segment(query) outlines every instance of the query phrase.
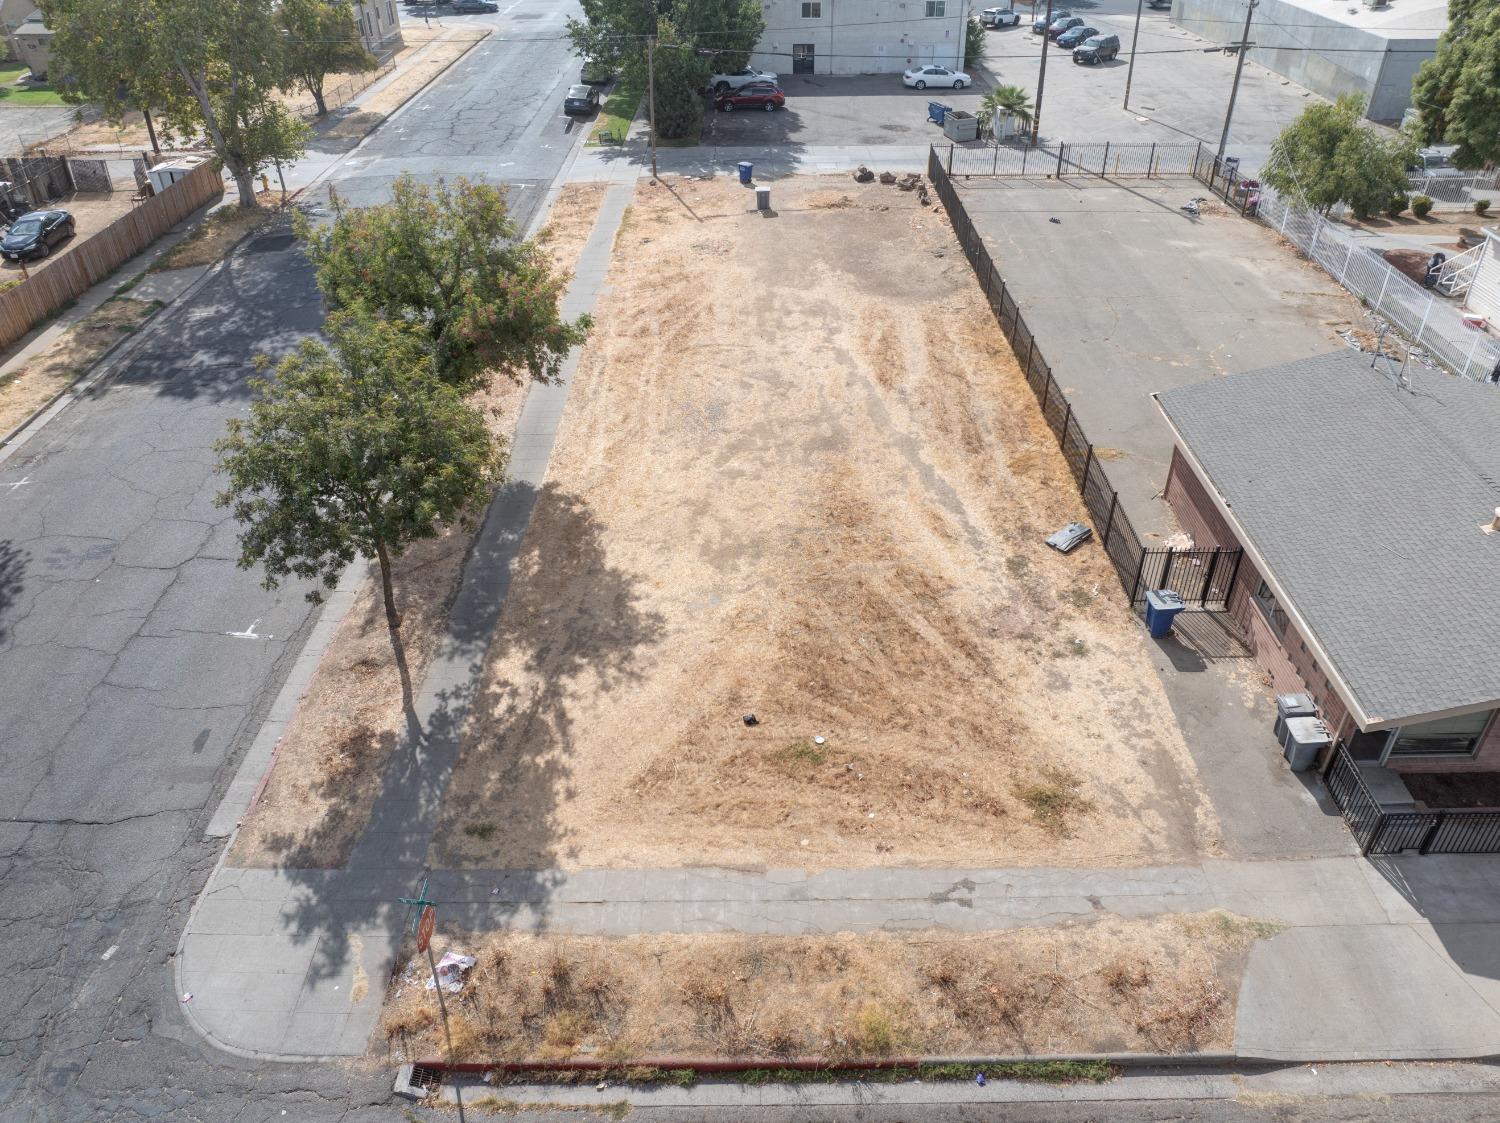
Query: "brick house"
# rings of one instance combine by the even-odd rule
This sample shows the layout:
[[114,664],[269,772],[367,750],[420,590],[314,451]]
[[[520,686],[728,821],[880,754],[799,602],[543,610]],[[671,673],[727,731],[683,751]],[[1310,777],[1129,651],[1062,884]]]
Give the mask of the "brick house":
[[1409,365],[1403,379],[1383,361],[1373,370],[1370,356],[1347,351],[1162,392],[1155,399],[1176,437],[1164,497],[1198,546],[1244,547],[1244,557],[1228,607],[1278,692],[1306,692],[1356,760],[1406,773],[1500,770],[1500,529],[1500,389]]

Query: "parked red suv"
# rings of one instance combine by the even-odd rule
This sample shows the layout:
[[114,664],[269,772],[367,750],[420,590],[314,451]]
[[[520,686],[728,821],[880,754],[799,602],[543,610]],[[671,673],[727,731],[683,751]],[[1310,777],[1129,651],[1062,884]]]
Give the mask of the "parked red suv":
[[773,111],[784,106],[784,94],[780,88],[766,83],[751,83],[734,90],[728,91],[716,97],[715,102],[717,108],[722,111],[731,111],[742,108],[761,109],[768,111]]

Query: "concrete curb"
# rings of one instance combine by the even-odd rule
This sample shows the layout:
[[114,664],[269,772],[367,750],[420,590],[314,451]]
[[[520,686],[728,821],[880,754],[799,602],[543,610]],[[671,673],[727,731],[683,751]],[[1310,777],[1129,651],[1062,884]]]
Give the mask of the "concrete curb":
[[776,1070],[849,1073],[874,1072],[936,1066],[1006,1067],[1055,1063],[1100,1063],[1122,1068],[1196,1068],[1247,1063],[1231,1051],[1188,1054],[1134,1053],[1072,1053],[1049,1055],[909,1056],[862,1062],[841,1063],[815,1057],[780,1059],[761,1057],[706,1057],[646,1056],[625,1063],[583,1058],[552,1062],[446,1062],[438,1060],[418,1060],[414,1064],[440,1073],[477,1075],[492,1071],[539,1074],[620,1072],[631,1069],[691,1070],[704,1075],[731,1075],[738,1072]]

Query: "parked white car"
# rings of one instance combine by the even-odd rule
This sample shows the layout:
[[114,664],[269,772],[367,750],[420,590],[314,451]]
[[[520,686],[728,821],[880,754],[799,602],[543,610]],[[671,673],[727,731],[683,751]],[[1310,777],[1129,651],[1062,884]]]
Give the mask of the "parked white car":
[[1018,26],[1021,18],[1020,13],[1009,7],[991,7],[983,10],[981,14],[981,22],[984,26],[995,28],[1013,26]]
[[733,73],[715,74],[710,78],[710,86],[715,93],[722,94],[753,82],[768,83],[772,85],[779,85],[778,75],[774,73],[760,72],[747,68]]
[[905,86],[921,90],[930,87],[961,89],[969,85],[972,80],[968,74],[956,71],[937,65],[928,65],[922,67],[910,69],[903,72],[903,82]]

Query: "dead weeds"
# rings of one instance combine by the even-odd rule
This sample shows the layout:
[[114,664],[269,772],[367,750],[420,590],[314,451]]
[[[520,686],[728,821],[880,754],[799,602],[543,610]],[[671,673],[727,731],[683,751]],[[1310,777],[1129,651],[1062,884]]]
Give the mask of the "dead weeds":
[[241,239],[275,219],[281,213],[286,197],[279,190],[257,192],[258,208],[243,208],[231,202],[206,215],[187,237],[152,264],[149,271],[156,272],[195,266],[212,265],[225,256]]
[[[815,1055],[837,1063],[915,1054],[1027,1054],[1132,1051],[1192,1052],[1227,1047],[1232,1041],[1235,993],[1249,948],[1266,930],[1252,922],[1220,923],[1189,915],[1129,921],[1112,917],[1089,923],[973,935],[944,933],[807,936],[687,935],[601,937],[494,934],[467,943],[478,960],[460,996],[448,998],[456,1059],[502,1062],[588,1055],[625,1066],[647,1056],[688,1055],[781,1058]],[[435,998],[413,977],[389,998],[381,1023],[384,1036],[407,1060],[444,1054]]]

